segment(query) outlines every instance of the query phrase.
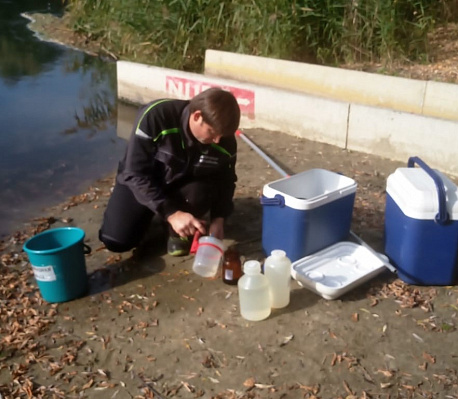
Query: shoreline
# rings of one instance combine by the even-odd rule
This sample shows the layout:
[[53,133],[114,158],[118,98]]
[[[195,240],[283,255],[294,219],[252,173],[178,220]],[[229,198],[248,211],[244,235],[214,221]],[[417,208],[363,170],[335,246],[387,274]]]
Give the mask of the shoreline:
[[32,13],[24,12],[19,15],[28,20],[27,28],[34,33],[34,35],[38,40],[68,47],[73,49],[83,51],[80,49],[64,43],[60,41],[46,35],[46,29],[38,29],[39,27],[43,28],[44,27],[37,22],[39,18],[45,15],[50,15],[48,16],[58,19],[50,14]]
[[45,13],[26,12],[19,14],[24,18],[30,21],[26,26],[39,40],[55,44],[86,53],[92,56],[106,58],[112,61],[119,59],[116,55],[103,48],[99,43],[86,39],[69,28],[67,24],[68,16],[58,17],[50,13]]

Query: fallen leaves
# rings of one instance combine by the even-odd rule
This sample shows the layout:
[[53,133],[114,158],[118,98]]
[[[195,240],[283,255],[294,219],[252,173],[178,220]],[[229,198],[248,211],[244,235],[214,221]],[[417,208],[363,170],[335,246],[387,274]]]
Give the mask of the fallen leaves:
[[347,368],[350,368],[355,365],[359,363],[358,359],[354,356],[346,352],[341,352],[343,353],[333,353],[331,361],[331,366],[334,366],[339,363],[345,362],[347,364]]
[[256,383],[255,382],[254,387],[261,389],[270,389],[275,388],[275,385],[269,384],[264,384]]
[[206,368],[215,368],[219,367],[219,366],[214,357],[211,353],[210,353],[206,355],[206,357],[202,360],[201,364]]
[[11,252],[9,253],[3,253],[0,258],[0,261],[2,265],[6,267],[9,266],[16,265],[20,265],[24,266],[28,262],[27,261],[24,256],[19,253],[15,252]]
[[352,390],[350,388],[347,382],[345,380],[342,382],[345,390],[349,395],[353,396],[354,394]]
[[423,343],[424,341],[424,339],[420,337],[420,336],[415,333],[412,333],[412,335],[418,342]]
[[280,347],[287,345],[292,339],[293,341],[294,335],[295,334],[291,334],[285,337],[284,338],[280,344]]
[[432,364],[435,364],[436,362],[436,357],[426,352],[425,353],[424,351],[422,355],[425,360]]
[[102,194],[102,192],[99,188],[95,187],[90,187],[88,192],[84,193],[83,194],[71,197],[63,206],[62,208],[63,210],[67,210],[72,207],[74,207],[80,204],[85,203],[90,203],[98,199],[100,194]]
[[54,317],[56,313],[57,304],[50,305],[46,305],[42,299],[36,287],[28,282],[33,278],[33,273],[31,269],[25,269],[21,270],[0,268],[0,272],[2,275],[2,284],[0,284],[0,297],[3,303],[0,307],[0,353],[7,345],[9,349],[15,348],[26,352],[34,348],[35,345],[34,338],[47,329],[54,321]]
[[308,394],[317,395],[320,391],[320,385],[316,384],[318,385],[309,386],[311,385],[304,385],[300,383],[297,383],[298,388],[305,391]]
[[253,388],[255,384],[255,379],[252,377],[251,377],[247,379],[243,382],[243,386],[247,387],[248,388]]
[[437,318],[438,317],[434,315],[430,317],[425,319],[417,320],[417,325],[421,326],[425,331],[451,332],[455,331],[456,327],[453,323],[441,322],[442,321]]
[[[437,295],[437,291],[435,288],[427,287],[418,287],[407,284],[399,279],[397,279],[391,283],[384,284],[381,288],[377,288],[375,295],[380,298],[392,298],[399,304],[401,308],[414,308],[418,307],[427,312],[431,312],[433,309],[433,301]],[[373,303],[376,304],[376,299],[372,298]]]
[[[43,346],[37,343],[37,337],[44,332],[54,323],[58,304],[46,304],[42,299],[35,285],[30,284],[33,274],[31,269],[3,267],[0,270],[2,281],[0,285],[0,297],[2,305],[0,309],[0,353],[2,357],[2,363],[22,354],[25,360],[22,364],[14,362],[4,366],[9,369],[12,379],[9,388],[13,397],[20,396],[44,398],[37,389],[28,375],[29,365],[39,363],[53,375],[57,374],[64,366],[60,363],[45,355]],[[75,358],[71,353],[65,353],[62,360],[67,363],[73,362]]]
[[384,376],[388,378],[394,377],[392,376],[394,375],[393,372],[390,370],[384,369],[381,369],[377,370],[377,373],[381,373]]
[[122,255],[118,254],[114,255],[109,255],[104,264],[106,266],[115,264],[119,263],[122,259]]
[[265,384],[256,382],[256,381],[254,377],[250,377],[244,381],[243,386],[244,386],[249,390],[256,388],[261,389],[275,390],[275,385],[271,384]]
[[390,382],[384,382],[380,383],[380,388],[385,389],[386,389],[392,386],[393,384]]

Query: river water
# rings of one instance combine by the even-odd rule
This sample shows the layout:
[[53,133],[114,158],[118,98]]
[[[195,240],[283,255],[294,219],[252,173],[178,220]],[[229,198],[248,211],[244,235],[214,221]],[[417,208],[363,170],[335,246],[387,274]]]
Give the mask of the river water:
[[62,1],[16,0],[0,0],[0,149],[0,238],[21,229],[31,218],[45,216],[42,209],[58,204],[70,196],[80,194],[93,182],[113,172],[124,151],[126,142],[117,132],[116,69],[115,63],[106,61],[66,47],[39,40],[34,33],[27,28],[28,20],[20,15],[25,12],[62,12]]

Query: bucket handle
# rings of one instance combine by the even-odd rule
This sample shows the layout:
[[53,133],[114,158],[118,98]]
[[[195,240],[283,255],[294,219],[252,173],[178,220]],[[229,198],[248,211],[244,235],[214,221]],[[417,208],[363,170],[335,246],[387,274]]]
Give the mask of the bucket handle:
[[439,211],[435,218],[436,222],[442,225],[446,223],[449,219],[446,207],[446,198],[444,184],[440,176],[423,161],[419,157],[415,156],[409,158],[407,166],[410,168],[416,163],[433,179],[435,183],[438,196],[439,207]]
[[279,194],[277,194],[272,198],[268,198],[263,195],[260,197],[260,201],[261,205],[272,206],[277,206],[284,207],[285,205],[285,201],[284,197]]
[[84,243],[83,244],[83,253],[86,255],[90,254],[92,250],[91,247]]

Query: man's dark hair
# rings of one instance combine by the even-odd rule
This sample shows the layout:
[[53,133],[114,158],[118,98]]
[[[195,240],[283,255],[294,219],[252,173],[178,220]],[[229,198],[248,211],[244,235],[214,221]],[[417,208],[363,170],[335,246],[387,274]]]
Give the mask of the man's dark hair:
[[230,136],[234,134],[239,127],[240,119],[240,109],[236,99],[232,93],[223,89],[214,87],[204,91],[192,98],[190,102],[190,113],[197,111],[201,111],[204,122],[211,126],[217,134],[224,136]]

